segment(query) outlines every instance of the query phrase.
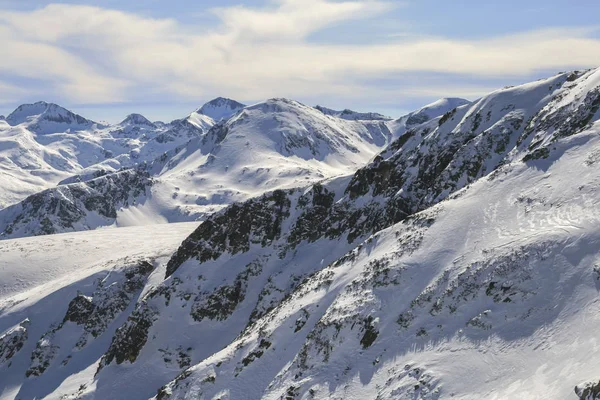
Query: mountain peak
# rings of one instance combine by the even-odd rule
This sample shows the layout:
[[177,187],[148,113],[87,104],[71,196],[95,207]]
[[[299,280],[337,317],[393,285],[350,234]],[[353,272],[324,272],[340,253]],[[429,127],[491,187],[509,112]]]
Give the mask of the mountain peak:
[[346,108],[346,109],[340,111],[318,105],[314,107],[314,108],[322,112],[323,114],[340,118],[348,120],[388,120],[393,119],[378,113],[372,112],[357,112]]
[[455,108],[471,103],[471,101],[461,98],[441,98],[433,102],[422,107],[414,113],[419,113],[423,112],[428,111],[436,113],[442,110],[447,110],[444,112],[450,111]]
[[47,131],[47,129],[40,127],[40,123],[44,123],[52,125],[56,124],[79,125],[90,125],[95,123],[54,103],[48,103],[44,101],[39,101],[31,104],[24,104],[18,107],[10,114],[6,117],[6,121],[13,126],[25,123],[39,130]]
[[204,115],[209,117],[218,122],[218,121],[223,119],[227,119],[233,115],[238,111],[247,106],[232,99],[222,97],[218,97],[206,103],[199,109],[196,112]]
[[408,115],[406,122],[407,126],[419,124],[442,115],[458,107],[472,103],[468,100],[459,98],[442,98],[424,106]]
[[151,127],[156,127],[156,125],[147,119],[147,118],[140,114],[136,113],[132,113],[127,116],[124,120],[120,122],[120,125],[139,125]]

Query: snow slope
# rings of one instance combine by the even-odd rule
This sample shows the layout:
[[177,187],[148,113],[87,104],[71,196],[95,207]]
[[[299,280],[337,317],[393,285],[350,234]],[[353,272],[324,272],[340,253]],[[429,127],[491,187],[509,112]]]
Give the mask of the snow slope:
[[5,119],[11,126],[24,125],[30,130],[36,133],[42,134],[46,134],[62,132],[73,130],[82,130],[93,127],[96,123],[55,104],[41,101],[33,104],[25,104],[20,106],[10,114]]
[[[596,291],[593,267],[598,236],[594,216],[585,210],[598,208],[594,196],[598,176],[587,160],[598,151],[597,128],[587,131],[590,122],[597,119],[595,101],[586,101],[600,82],[596,70],[579,77],[574,84],[567,74],[517,88],[501,90],[398,141],[378,160],[349,180],[339,179],[308,191],[277,193],[231,209],[207,221],[184,242],[167,267],[168,280],[136,308],[149,341],[140,348],[127,335],[141,325],[133,323],[124,326],[101,362],[104,379],[129,371],[118,356],[133,357],[149,382],[170,374],[159,367],[157,348],[183,346],[199,364],[159,391],[159,397],[300,398],[382,397],[387,398],[509,398],[518,393],[527,398],[565,398],[581,380],[592,379],[599,373],[591,360],[581,365],[581,357],[594,343],[591,335],[570,347],[572,331],[557,328],[558,347],[537,363],[523,361],[521,351],[543,347],[546,326],[580,323],[572,311],[594,300]],[[542,156],[529,141],[533,132],[550,139],[576,121],[551,118],[564,112],[567,104],[589,122],[557,141]],[[570,372],[538,373],[543,364],[551,365],[570,354],[579,362]],[[182,336],[172,329],[165,335],[167,321],[181,321]],[[462,376],[454,361],[459,348],[466,371]],[[368,234],[399,221],[405,221],[368,239]],[[179,300],[165,301],[159,293],[176,293]],[[546,305],[560,292],[563,303]],[[210,352],[231,340],[231,344],[215,355]],[[214,343],[211,349],[194,347],[195,343]],[[490,362],[478,357],[490,347]],[[140,386],[133,388],[143,397],[150,393]],[[570,250],[586,231],[589,238]],[[202,274],[199,293],[193,277]],[[565,260],[561,254],[582,254]],[[514,122],[521,117],[527,118],[528,124]],[[592,220],[579,231],[583,219]],[[439,203],[454,191],[454,198]],[[548,224],[548,231],[541,230],[539,224]],[[389,169],[397,166],[398,178]],[[187,300],[184,293],[198,293]],[[422,213],[405,219],[420,208]],[[268,224],[275,217],[275,230]],[[548,87],[558,88],[548,96]]]
[[[0,246],[0,351],[0,398],[39,398],[53,391],[65,378],[95,363],[106,349],[115,329],[126,320],[126,307],[140,294],[140,283],[152,282],[154,276],[162,277],[164,270],[157,270],[139,282],[136,276],[127,279],[126,272],[144,261],[158,266],[176,247],[181,240],[196,226],[193,222],[146,227],[120,228],[117,233],[113,230],[103,230],[1,241]],[[56,334],[46,335],[45,340],[38,343],[38,339],[61,323],[71,301],[79,294],[94,298],[97,304],[95,324],[90,322],[86,326],[68,321]],[[39,348],[47,351],[41,353],[57,364],[44,371],[44,377],[37,378],[33,375],[23,381],[24,374],[34,363],[32,353]],[[23,341],[7,341],[5,334],[11,331],[17,339],[25,337]],[[85,337],[87,344],[82,346],[75,346],[75,341]],[[82,333],[93,328],[97,335],[86,336]],[[6,355],[11,353],[11,347],[16,353],[6,361]],[[119,298],[121,302],[110,302]]]
[[438,116],[440,116],[452,111],[452,110],[470,103],[468,100],[457,98],[442,98],[415,111],[406,116],[406,124],[410,126],[422,123]]
[[496,399],[575,399],[573,387],[582,381],[599,379],[600,369],[594,359],[599,316],[597,261],[600,238],[597,188],[600,178],[596,168],[587,161],[600,150],[597,129],[561,143],[554,158],[537,162],[508,164],[492,179],[479,181],[446,202],[418,214],[413,220],[398,224],[373,236],[341,260],[329,265],[303,283],[272,312],[264,317],[225,348],[190,369],[163,390],[164,398],[279,398],[289,396],[293,398]]
[[[195,321],[196,338],[226,334],[249,315],[248,324],[230,345],[184,372],[159,391],[158,398],[310,398],[503,399],[507,398],[560,399],[576,397],[573,388],[583,381],[597,381],[600,372],[590,353],[596,349],[598,270],[598,187],[597,156],[600,151],[597,90],[600,84],[600,71],[591,71],[578,77],[560,75],[549,80],[491,94],[460,117],[456,111],[457,127],[471,126],[489,106],[512,113],[521,104],[538,107],[522,133],[516,132],[503,151],[506,157],[485,175],[440,203],[374,235],[340,258],[349,237],[307,226],[309,237],[290,249],[303,216],[292,216],[291,232],[285,219],[281,223],[282,238],[265,247],[263,232],[254,227],[249,247],[216,247],[218,235],[213,237],[202,226],[185,242],[166,268],[173,278],[184,280],[201,266],[209,282],[220,282],[225,270],[255,258],[224,286],[217,287],[208,297],[197,296],[190,306],[183,301],[174,307],[188,307]],[[502,136],[498,121],[514,126],[512,117],[480,123],[482,132],[476,143],[482,143],[486,132]],[[160,335],[161,315],[168,314],[161,308],[148,336]],[[322,189],[312,191],[312,201],[315,212],[322,206]],[[445,168],[451,171],[463,157],[459,150]],[[547,99],[543,89],[557,85],[562,88]],[[496,158],[478,148],[485,157],[480,168]],[[232,304],[228,288],[238,295],[239,303]],[[304,200],[291,198],[290,211]],[[142,361],[153,353],[142,350],[139,356]],[[212,303],[218,294],[222,299],[217,309]],[[525,144],[535,131],[537,141]],[[498,100],[509,98],[514,108]],[[332,202],[340,205],[338,190]],[[275,249],[279,259],[267,255]],[[155,304],[148,298],[145,307]],[[186,291],[186,284],[175,285]]]

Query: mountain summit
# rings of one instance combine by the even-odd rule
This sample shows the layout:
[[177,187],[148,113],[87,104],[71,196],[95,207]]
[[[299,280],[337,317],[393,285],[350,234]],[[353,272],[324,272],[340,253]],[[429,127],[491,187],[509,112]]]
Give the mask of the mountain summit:
[[202,114],[211,118],[217,122],[224,119],[227,119],[246,106],[246,105],[231,99],[222,97],[218,97],[206,103],[199,109],[195,112]]
[[134,113],[132,113],[127,116],[124,120],[120,122],[120,125],[139,125],[151,127],[156,127],[156,125],[147,119],[147,118],[140,114]]
[[459,107],[470,104],[470,101],[460,98],[442,98],[421,108],[418,110],[408,115],[408,119],[406,121],[406,125],[409,126],[419,124],[429,120],[434,117],[443,115]]
[[372,112],[357,112],[349,109],[345,109],[340,111],[318,105],[314,107],[314,108],[322,112],[323,114],[348,120],[380,120],[384,121],[391,120],[392,118],[378,113]]
[[6,117],[6,121],[13,126],[23,124],[27,124],[29,129],[38,133],[51,133],[64,131],[66,124],[75,129],[86,128],[96,123],[55,104],[41,101],[31,104],[23,104]]

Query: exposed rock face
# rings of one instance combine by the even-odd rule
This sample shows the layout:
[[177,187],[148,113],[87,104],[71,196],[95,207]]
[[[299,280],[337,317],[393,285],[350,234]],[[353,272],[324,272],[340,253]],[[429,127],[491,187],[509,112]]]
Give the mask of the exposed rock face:
[[148,306],[140,306],[131,314],[126,323],[118,329],[109,348],[100,362],[98,373],[102,367],[109,364],[114,360],[118,365],[126,361],[133,363],[148,340],[148,331],[157,315]]
[[28,337],[27,327],[29,326],[29,320],[27,319],[16,326],[0,335],[0,366],[10,362],[13,356],[20,351]]
[[73,322],[80,325],[84,323],[89,319],[90,315],[94,312],[95,306],[93,302],[93,298],[86,296],[80,294],[72,300],[69,304],[67,312],[64,319],[64,322],[68,321]]
[[596,383],[588,382],[579,385],[575,387],[575,393],[579,398],[581,400],[595,400],[600,399],[600,382]]
[[117,216],[117,208],[133,204],[148,193],[153,181],[148,172],[141,169],[123,171],[115,174],[105,175],[84,182],[74,183],[49,189],[29,197],[20,203],[0,211],[0,229],[4,238],[34,235],[40,235],[94,228],[97,222],[92,212],[107,221],[113,221]]
[[[71,344],[74,351],[80,351],[92,340],[102,335],[108,327],[130,304],[145,284],[148,276],[154,269],[153,265],[145,261],[141,261],[136,265],[127,268],[104,279],[97,282],[97,286],[91,296],[80,294],[70,301],[67,311],[62,321],[54,325],[39,339],[31,356],[31,365],[26,372],[26,376],[40,376],[49,368],[58,354],[70,349],[61,349],[61,346],[70,345],[59,339],[62,332],[68,324],[74,324],[80,327],[81,334],[76,342]],[[60,364],[65,365],[70,361],[70,354]]]

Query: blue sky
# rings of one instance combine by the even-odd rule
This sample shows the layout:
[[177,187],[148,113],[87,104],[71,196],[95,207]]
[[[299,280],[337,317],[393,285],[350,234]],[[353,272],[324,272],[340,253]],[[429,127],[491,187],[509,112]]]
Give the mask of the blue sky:
[[118,0],[51,2],[36,0],[0,0],[0,114],[7,114],[21,103],[42,100],[57,102],[89,118],[116,122],[130,112],[140,112],[152,119],[168,120],[181,117],[215,96],[227,96],[249,104],[271,97],[290,97],[309,104],[378,112],[397,116],[441,97],[464,97],[473,99],[499,87],[529,81],[561,71],[600,66],[600,2],[581,0],[573,4],[563,1],[452,1],[427,0],[413,1],[359,0],[220,0],[198,1]]

